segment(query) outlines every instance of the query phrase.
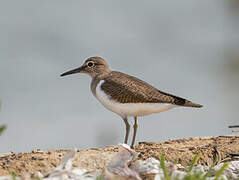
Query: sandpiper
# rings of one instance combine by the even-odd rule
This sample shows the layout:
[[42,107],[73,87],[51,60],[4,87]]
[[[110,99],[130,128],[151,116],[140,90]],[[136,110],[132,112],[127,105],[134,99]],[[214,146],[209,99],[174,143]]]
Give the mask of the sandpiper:
[[135,142],[135,140],[138,126],[137,117],[161,112],[166,111],[179,106],[192,107],[199,108],[203,105],[193,103],[183,98],[176,96],[163,92],[152,86],[146,82],[132,76],[119,72],[110,70],[109,66],[103,58],[99,57],[89,57],[84,63],[81,67],[71,70],[60,75],[64,76],[77,73],[86,73],[92,77],[91,86],[91,90],[94,96],[102,103],[104,107],[113,112],[121,116],[124,121],[126,127],[126,131],[124,143],[127,144],[130,130],[130,125],[128,122],[128,117],[134,117],[134,131],[131,145],[132,149]]

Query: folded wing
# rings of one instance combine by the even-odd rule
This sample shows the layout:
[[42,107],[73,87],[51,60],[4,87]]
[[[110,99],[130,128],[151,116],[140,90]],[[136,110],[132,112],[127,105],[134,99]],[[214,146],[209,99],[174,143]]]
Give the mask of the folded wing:
[[166,103],[178,105],[182,106],[195,107],[202,107],[202,105],[196,104],[189,101],[183,98],[179,97],[166,93],[163,92],[155,88],[149,84],[135,77],[119,72],[114,71],[110,73],[110,75],[105,78],[104,77],[104,82],[101,86],[102,90],[103,90],[108,94],[109,94],[111,98],[118,102],[123,103]]

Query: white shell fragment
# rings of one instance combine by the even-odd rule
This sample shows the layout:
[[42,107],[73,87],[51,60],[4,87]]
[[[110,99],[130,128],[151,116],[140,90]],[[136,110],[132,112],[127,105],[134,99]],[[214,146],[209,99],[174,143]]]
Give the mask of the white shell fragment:
[[141,179],[138,173],[133,169],[129,168],[130,163],[138,156],[138,153],[137,153],[127,145],[123,144],[124,145],[119,145],[119,152],[113,157],[111,161],[107,167],[105,177],[107,179],[111,179],[116,176],[118,176],[122,178],[128,178],[137,180],[141,180]]
[[72,168],[72,164],[74,159],[76,155],[77,150],[74,147],[74,149],[69,151],[62,159],[62,164],[56,168],[51,172],[43,177],[44,178],[39,177],[39,178],[47,180],[92,180],[96,178],[96,175],[94,174],[90,174],[87,170],[78,168]]
[[133,169],[140,174],[156,174],[160,173],[160,165],[159,161],[153,158],[150,158],[144,161],[142,160],[138,160],[131,165],[130,168]]

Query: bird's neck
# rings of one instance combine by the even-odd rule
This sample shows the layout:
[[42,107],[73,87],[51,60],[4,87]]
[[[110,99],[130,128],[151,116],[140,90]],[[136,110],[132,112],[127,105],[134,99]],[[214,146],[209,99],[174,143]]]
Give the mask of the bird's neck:
[[92,76],[92,81],[95,79],[100,79],[100,80],[107,76],[111,73],[110,69],[109,71],[105,71],[97,73]]
[[106,77],[110,75],[111,71],[106,72],[105,70],[104,72],[97,74],[94,76],[92,76],[91,87],[92,92],[95,96],[95,91],[98,83]]

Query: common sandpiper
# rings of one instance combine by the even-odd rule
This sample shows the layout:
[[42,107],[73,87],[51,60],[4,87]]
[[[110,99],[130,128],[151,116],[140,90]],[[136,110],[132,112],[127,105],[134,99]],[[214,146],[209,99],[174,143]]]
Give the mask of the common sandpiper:
[[128,117],[134,117],[134,130],[131,148],[133,148],[135,142],[137,130],[138,126],[137,117],[151,114],[158,113],[169,110],[173,108],[181,106],[188,107],[201,108],[202,105],[194,103],[190,101],[185,99],[159,90],[146,82],[135,77],[121,72],[115,71],[111,71],[109,66],[103,58],[99,57],[90,57],[85,61],[83,65],[78,68],[69,71],[60,75],[64,76],[77,73],[83,73],[87,74],[92,77],[91,86],[91,90],[93,94],[102,105],[107,109],[121,116],[124,121],[126,128],[126,132],[124,141],[127,145],[130,129],[130,125],[128,122]]

